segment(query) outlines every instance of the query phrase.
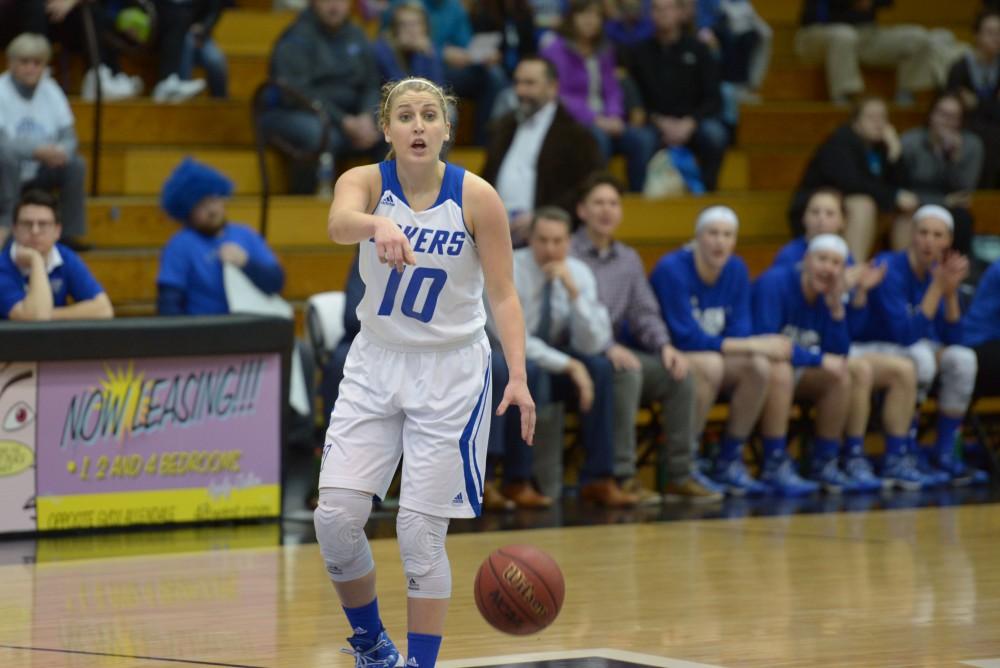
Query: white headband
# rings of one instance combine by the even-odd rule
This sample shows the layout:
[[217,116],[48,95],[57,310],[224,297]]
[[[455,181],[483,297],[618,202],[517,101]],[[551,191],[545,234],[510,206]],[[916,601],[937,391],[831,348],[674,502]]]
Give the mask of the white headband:
[[837,235],[831,234],[821,234],[813,238],[809,243],[807,253],[811,254],[812,252],[825,251],[836,253],[846,260],[848,253],[848,248],[844,239]]
[[951,232],[954,232],[954,222],[952,214],[944,207],[937,205],[929,204],[921,207],[916,211],[913,217],[914,223],[918,223],[927,218],[933,218],[942,222],[948,227]]
[[696,236],[706,225],[717,223],[728,224],[738,231],[738,219],[736,214],[731,208],[724,206],[712,206],[702,211],[699,215],[696,221],[695,232]]

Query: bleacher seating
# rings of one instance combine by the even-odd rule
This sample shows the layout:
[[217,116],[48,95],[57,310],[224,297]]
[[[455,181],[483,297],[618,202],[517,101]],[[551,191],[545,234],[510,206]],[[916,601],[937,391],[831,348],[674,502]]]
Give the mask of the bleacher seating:
[[[100,194],[89,201],[90,241],[98,248],[86,256],[122,315],[153,312],[158,249],[177,227],[158,210],[157,196],[164,179],[184,155],[192,155],[225,171],[236,183],[236,196],[229,205],[230,218],[258,227],[260,181],[254,152],[249,99],[256,86],[266,79],[269,53],[275,39],[294,17],[294,13],[271,11],[269,0],[241,0],[225,13],[214,36],[229,58],[231,99],[223,102],[202,97],[182,105],[157,105],[146,99],[108,104],[104,110],[99,178]],[[684,197],[656,202],[629,196],[621,237],[638,248],[648,269],[662,254],[689,239],[694,215],[708,203],[720,201],[732,205],[741,217],[739,250],[756,273],[768,264],[774,252],[787,238],[786,206],[801,172],[816,144],[849,113],[826,102],[822,67],[798,63],[794,55],[793,42],[799,3],[787,0],[754,0],[756,8],[775,29],[772,67],[763,90],[765,103],[742,108],[737,142],[727,155],[720,179],[720,193],[706,198]],[[300,309],[309,294],[342,287],[352,252],[328,242],[325,225],[328,203],[313,197],[277,197],[270,203],[268,239],[285,264],[288,275],[286,297]],[[919,0],[901,0],[883,17],[890,22],[912,22],[953,29],[960,39],[969,40],[971,18],[979,4],[973,0],[930,3]],[[979,193],[974,202],[979,230],[1000,231],[1000,193]],[[84,156],[89,159],[93,132],[93,104],[72,100]],[[448,158],[476,172],[484,160],[483,150],[462,144],[457,145]],[[890,95],[894,87],[893,73],[869,68],[864,74],[872,91]],[[892,118],[900,132],[921,122],[925,113],[919,108],[892,111]],[[284,187],[283,165],[275,154],[268,163],[278,192]],[[125,63],[125,68],[152,78],[149,63]],[[612,171],[625,173],[621,159],[612,162]]]

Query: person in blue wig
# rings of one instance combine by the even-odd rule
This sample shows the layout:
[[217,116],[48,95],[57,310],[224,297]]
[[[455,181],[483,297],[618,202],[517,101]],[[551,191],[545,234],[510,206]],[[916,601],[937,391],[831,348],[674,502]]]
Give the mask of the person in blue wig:
[[184,226],[166,244],[161,254],[157,285],[157,310],[160,315],[195,315],[226,314],[230,311],[223,280],[223,264],[228,263],[242,270],[255,286],[265,293],[272,294],[280,292],[284,283],[284,272],[274,254],[260,235],[248,226],[227,221],[225,203],[233,191],[233,183],[217,170],[187,157],[173,172],[164,185],[161,194],[161,205],[165,212]]

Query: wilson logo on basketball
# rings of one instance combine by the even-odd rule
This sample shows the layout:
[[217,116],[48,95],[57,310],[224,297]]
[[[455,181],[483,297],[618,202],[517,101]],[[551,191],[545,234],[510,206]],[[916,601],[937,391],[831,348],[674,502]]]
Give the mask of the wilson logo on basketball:
[[509,563],[503,573],[503,577],[528,605],[537,617],[544,618],[548,618],[548,611],[545,605],[537,600],[534,593],[534,588],[520,568],[515,563]]

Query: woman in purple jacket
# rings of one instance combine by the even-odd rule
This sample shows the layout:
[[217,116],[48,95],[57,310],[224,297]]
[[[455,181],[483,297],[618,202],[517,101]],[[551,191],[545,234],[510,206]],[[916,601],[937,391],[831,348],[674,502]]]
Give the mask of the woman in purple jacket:
[[642,132],[628,124],[622,87],[617,77],[614,49],[604,38],[604,10],[601,0],[571,0],[561,35],[554,35],[540,54],[551,61],[558,71],[560,101],[567,111],[579,122],[592,131],[606,160],[614,153],[623,153],[626,159],[629,187],[631,191],[641,192],[645,179],[646,167],[656,148]]

